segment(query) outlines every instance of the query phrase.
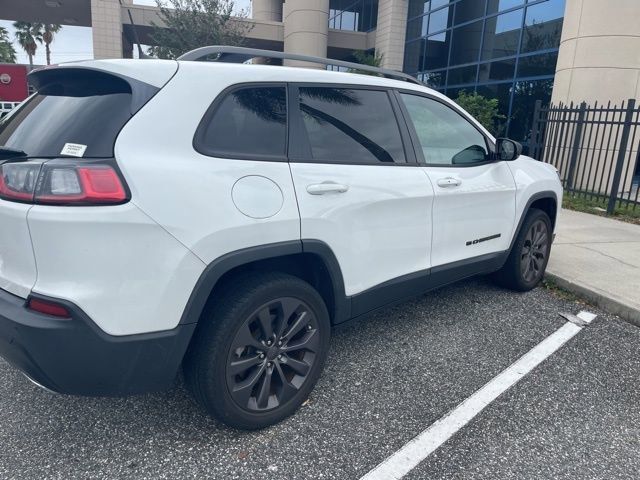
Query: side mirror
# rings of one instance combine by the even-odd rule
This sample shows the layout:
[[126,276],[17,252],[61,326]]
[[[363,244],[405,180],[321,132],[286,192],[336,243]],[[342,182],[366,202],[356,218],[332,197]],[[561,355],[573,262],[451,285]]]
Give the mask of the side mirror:
[[496,155],[499,160],[506,161],[512,161],[517,159],[521,154],[523,148],[521,144],[512,140],[505,138],[498,138],[496,141]]

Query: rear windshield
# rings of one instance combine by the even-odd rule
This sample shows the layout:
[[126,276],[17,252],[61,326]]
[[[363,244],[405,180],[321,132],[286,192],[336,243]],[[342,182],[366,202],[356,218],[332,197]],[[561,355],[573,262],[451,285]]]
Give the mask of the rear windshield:
[[[116,137],[124,125],[131,117],[131,105],[132,97],[131,86],[126,81],[112,75],[90,70],[73,70],[65,71],[61,69],[58,74],[47,75],[45,82],[39,86],[38,91],[12,114],[0,120],[0,146],[21,150],[31,157],[47,157],[58,156],[70,151],[81,152],[83,157],[112,157]],[[81,145],[71,149],[67,144]]]

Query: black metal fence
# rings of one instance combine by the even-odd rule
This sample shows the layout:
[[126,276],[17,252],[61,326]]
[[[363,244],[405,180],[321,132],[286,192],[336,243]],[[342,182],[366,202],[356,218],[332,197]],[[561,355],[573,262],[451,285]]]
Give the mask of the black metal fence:
[[534,158],[552,164],[559,170],[565,190],[572,194],[603,205],[611,215],[617,207],[640,209],[639,189],[640,173],[640,109],[633,98],[619,106],[609,104],[588,106],[587,104],[551,105],[543,107],[540,101],[536,102],[529,145],[529,153]]

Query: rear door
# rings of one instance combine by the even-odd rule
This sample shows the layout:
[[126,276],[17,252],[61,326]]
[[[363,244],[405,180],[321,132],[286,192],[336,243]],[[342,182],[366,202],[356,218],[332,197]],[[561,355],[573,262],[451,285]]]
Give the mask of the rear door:
[[[321,240],[330,247],[339,262],[344,280],[346,295],[354,296],[391,280],[424,271],[424,287],[427,281],[426,272],[430,265],[431,213],[433,190],[427,177],[418,166],[412,151],[403,147],[408,141],[408,132],[402,130],[397,120],[399,112],[395,97],[387,90],[370,87],[314,85],[291,86],[291,143],[289,152],[290,164],[300,211],[302,239]],[[372,303],[353,301],[354,314],[364,313]]]
[[505,251],[509,248],[515,219],[515,181],[505,161],[495,161],[487,138],[469,119],[442,100],[412,93],[400,93],[400,98],[405,113],[411,120],[410,125],[418,153],[425,165],[423,169],[434,186],[432,263],[434,267],[445,266],[461,261]]

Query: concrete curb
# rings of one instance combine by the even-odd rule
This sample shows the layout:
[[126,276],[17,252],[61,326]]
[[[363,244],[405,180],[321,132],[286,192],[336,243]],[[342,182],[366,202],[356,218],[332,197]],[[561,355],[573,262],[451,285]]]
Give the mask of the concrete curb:
[[579,282],[563,278],[554,273],[546,272],[545,278],[553,282],[559,287],[572,293],[590,302],[608,312],[617,315],[623,319],[639,327],[640,327],[640,310],[637,309],[618,300],[614,299],[599,291],[591,287],[584,285]]

